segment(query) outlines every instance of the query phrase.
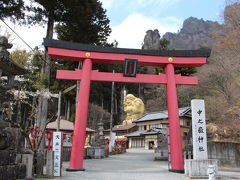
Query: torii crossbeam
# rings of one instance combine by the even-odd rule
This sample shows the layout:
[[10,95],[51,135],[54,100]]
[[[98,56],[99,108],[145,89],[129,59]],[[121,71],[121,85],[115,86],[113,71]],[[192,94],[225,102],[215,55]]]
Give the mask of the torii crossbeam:
[[[95,46],[69,42],[46,39],[44,39],[44,44],[48,51],[49,56],[54,59],[58,59],[83,62],[83,66],[82,70],[68,71],[70,70],[57,70],[57,79],[74,80],[81,80],[78,99],[78,103],[76,109],[76,116],[74,130],[74,134],[69,170],[73,171],[84,170],[83,166],[84,150],[86,131],[86,126],[88,110],[90,87],[91,81],[131,82],[140,83],[166,84],[167,90],[168,118],[169,124],[170,146],[170,156],[171,164],[170,171],[175,172],[184,172],[184,165],[182,147],[182,139],[180,129],[180,124],[178,108],[178,103],[176,85],[197,85],[198,81],[196,77],[189,77],[176,75],[174,71],[174,67],[199,67],[206,63],[206,59],[210,56],[210,51],[206,50],[176,50],[166,51],[144,50],[113,48]],[[125,59],[138,59],[138,64],[145,66],[160,66],[165,68],[165,74],[154,75],[150,74],[137,74],[136,77],[126,77],[121,73],[100,72],[96,70],[92,70],[92,63],[123,64]]]

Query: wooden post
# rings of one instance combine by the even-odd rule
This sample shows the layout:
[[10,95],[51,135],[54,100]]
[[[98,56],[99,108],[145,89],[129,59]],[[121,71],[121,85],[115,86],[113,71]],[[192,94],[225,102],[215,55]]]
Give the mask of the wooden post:
[[68,98],[67,101],[67,111],[66,120],[68,120],[69,122],[70,118],[70,108],[71,108],[70,104],[70,100]]
[[57,131],[60,131],[60,121],[61,107],[61,99],[62,93],[60,90],[58,98],[58,107],[57,120]]
[[167,82],[167,94],[168,114],[169,129],[170,137],[170,153],[171,169],[168,171],[175,172],[184,173],[184,165],[182,147],[182,138],[180,128],[179,112],[178,105],[177,92],[176,88],[175,75],[174,68],[173,64],[167,64],[166,68]]
[[[113,122],[113,118],[114,106],[114,102],[113,104],[114,100],[114,82],[112,82],[112,86],[111,97],[111,108],[110,121],[110,142],[112,142],[111,137],[112,139],[112,135],[111,134],[112,134]],[[111,143],[109,143],[110,147],[109,145],[109,151],[111,154],[112,150],[112,146]],[[113,72],[114,73],[115,73],[114,69]]]
[[76,116],[74,128],[73,140],[71,156],[70,163],[70,168],[67,169],[67,171],[84,171],[83,165],[84,151],[84,147],[86,136],[86,126],[88,114],[89,97],[90,93],[90,89],[91,79],[90,80],[92,68],[92,63],[91,59],[85,59],[82,70],[83,74],[82,78],[78,95],[78,101],[76,111]]

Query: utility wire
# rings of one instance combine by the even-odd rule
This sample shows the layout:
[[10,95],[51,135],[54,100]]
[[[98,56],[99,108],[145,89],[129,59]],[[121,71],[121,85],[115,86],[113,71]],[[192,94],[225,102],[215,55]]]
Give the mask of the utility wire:
[[[21,41],[29,48],[33,51],[35,50],[22,38],[22,37],[9,26],[2,18],[0,18],[1,20],[13,33],[18,36],[18,39],[19,37]],[[48,66],[49,64],[49,68],[51,65],[49,63],[40,56],[39,56],[42,61],[44,61]]]

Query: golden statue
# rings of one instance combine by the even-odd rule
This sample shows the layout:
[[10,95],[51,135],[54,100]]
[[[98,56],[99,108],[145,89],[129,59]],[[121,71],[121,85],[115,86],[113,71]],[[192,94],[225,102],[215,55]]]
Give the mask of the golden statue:
[[132,123],[132,121],[137,119],[141,117],[144,113],[144,105],[143,101],[139,98],[138,98],[131,94],[128,94],[124,100],[124,112],[128,113],[127,114],[126,118],[123,122],[123,125],[127,125]]

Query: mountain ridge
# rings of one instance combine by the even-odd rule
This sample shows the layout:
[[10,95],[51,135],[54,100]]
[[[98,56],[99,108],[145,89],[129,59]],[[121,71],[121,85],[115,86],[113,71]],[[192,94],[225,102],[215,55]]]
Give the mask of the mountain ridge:
[[221,25],[219,23],[212,21],[207,20],[207,21],[193,17],[190,17],[185,20],[184,20],[182,28],[180,29],[178,33],[167,32],[161,37],[158,30],[157,29],[153,30],[148,30],[144,38],[144,43],[142,48],[145,49],[161,49],[162,43],[166,39],[169,43],[167,46],[168,49],[177,49],[192,50],[204,48],[210,48],[212,47],[214,43],[214,39],[212,38],[212,34],[216,28],[220,27]]

